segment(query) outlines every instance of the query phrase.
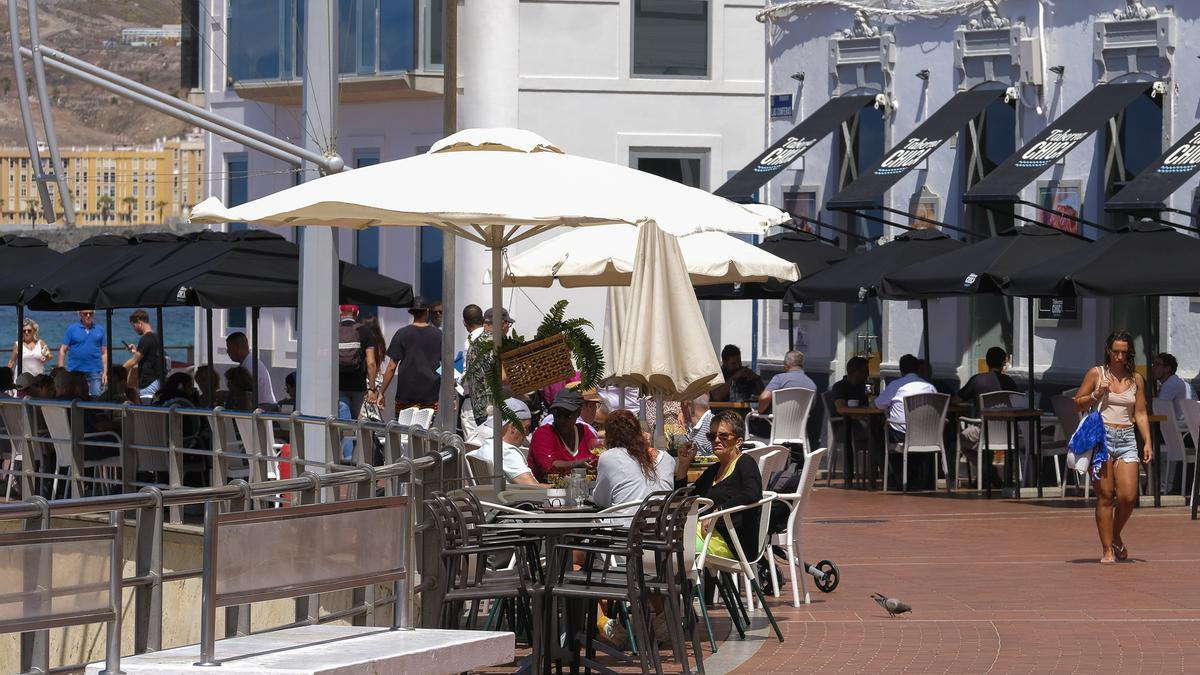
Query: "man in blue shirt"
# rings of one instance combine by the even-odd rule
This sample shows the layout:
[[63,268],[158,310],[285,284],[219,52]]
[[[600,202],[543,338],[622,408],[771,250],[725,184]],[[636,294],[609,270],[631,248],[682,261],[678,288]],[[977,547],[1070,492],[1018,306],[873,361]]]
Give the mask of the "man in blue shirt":
[[106,336],[103,328],[94,324],[94,310],[81,310],[79,314],[80,320],[67,328],[59,351],[58,366],[65,367],[70,371],[84,373],[87,377],[90,396],[95,397],[100,394],[103,386],[107,386],[107,376],[108,356]]

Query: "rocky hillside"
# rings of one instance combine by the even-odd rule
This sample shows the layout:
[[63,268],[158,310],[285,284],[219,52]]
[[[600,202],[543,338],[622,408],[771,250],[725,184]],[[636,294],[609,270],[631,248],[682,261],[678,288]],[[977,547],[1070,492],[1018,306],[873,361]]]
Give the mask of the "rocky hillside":
[[[180,95],[180,52],[177,44],[154,47],[133,47],[119,44],[122,28],[180,23],[180,0],[39,0],[39,26],[45,44],[165,92]],[[61,145],[68,146],[152,143],[157,138],[185,133],[188,125],[122,99],[49,68],[47,74],[55,123]],[[24,139],[16,93],[7,21],[7,0],[0,0],[0,106],[0,145],[24,145]],[[27,24],[21,11],[22,35],[27,40]],[[32,77],[32,64],[26,60],[26,75]],[[34,103],[35,119],[41,114]]]

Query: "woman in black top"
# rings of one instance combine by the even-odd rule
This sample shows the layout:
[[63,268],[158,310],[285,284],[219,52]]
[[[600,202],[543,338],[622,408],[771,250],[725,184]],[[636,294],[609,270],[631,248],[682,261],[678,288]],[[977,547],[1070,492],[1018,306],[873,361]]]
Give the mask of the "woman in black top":
[[[744,438],[744,419],[735,412],[726,410],[714,415],[710,427],[709,438],[712,442],[714,454],[719,461],[706,469],[694,482],[694,494],[713,500],[715,511],[754,503],[762,499],[762,478],[754,458],[743,456],[741,449]],[[744,553],[752,558],[757,551],[760,508],[733,513],[730,518]],[[725,557],[732,557],[732,547],[722,552],[721,547],[732,541],[726,528],[724,518],[715,521],[717,531],[710,543],[709,551]],[[687,472],[696,450],[690,445],[680,451],[676,466],[676,486],[681,487],[687,483]],[[701,539],[708,532],[700,532]],[[709,519],[705,524],[715,522]]]

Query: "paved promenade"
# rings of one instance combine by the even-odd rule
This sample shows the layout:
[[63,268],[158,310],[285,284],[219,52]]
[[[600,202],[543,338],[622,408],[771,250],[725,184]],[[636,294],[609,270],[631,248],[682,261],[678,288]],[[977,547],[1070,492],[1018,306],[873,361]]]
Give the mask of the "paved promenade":
[[[766,640],[736,672],[1079,673],[1180,673],[1200,671],[1200,521],[1190,521],[1184,508],[1141,509],[1133,515],[1125,540],[1135,562],[1101,567],[1092,509],[1081,501],[1046,500],[1021,502],[855,492],[822,488],[814,494],[805,528],[809,559],[830,558],[840,566],[843,582],[833,594],[815,594],[808,608],[776,607],[786,641]],[[913,614],[891,620],[868,596],[873,590],[901,598],[914,606]]]
[[[1133,517],[1125,539],[1134,562],[1101,567],[1091,506],[1080,500],[1007,501],[925,494],[870,493],[821,488],[814,494],[805,527],[807,560],[831,559],[841,567],[842,583],[832,595],[812,591],[812,605],[793,609],[788,588],[772,605],[786,638],[781,645],[761,622],[746,641],[726,640],[716,656],[706,654],[709,673],[1037,673],[1200,673],[1200,521],[1190,521],[1185,507],[1141,508]],[[900,598],[914,606],[913,614],[892,619],[868,597],[875,591]],[[728,622],[721,621],[717,632],[728,634]]]

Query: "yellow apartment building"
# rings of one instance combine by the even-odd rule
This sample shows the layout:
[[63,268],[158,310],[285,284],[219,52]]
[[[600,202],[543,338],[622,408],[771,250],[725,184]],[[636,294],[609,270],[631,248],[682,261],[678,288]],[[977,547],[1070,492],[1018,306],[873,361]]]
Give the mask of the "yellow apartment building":
[[[191,206],[202,198],[205,180],[202,137],[188,137],[160,141],[149,147],[67,148],[61,150],[68,185],[72,191],[78,226],[166,225],[188,219]],[[41,202],[27,148],[0,148],[0,225],[45,224]],[[50,190],[58,212],[56,183],[50,182]]]

